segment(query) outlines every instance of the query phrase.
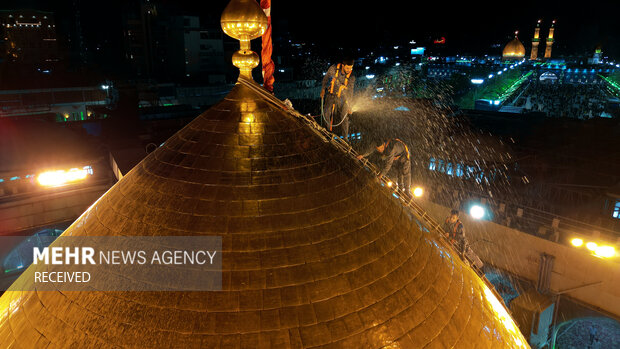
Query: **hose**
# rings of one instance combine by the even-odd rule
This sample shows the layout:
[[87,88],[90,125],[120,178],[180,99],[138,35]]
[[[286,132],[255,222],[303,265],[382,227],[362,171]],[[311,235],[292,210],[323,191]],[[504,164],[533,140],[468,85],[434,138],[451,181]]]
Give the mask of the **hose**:
[[321,126],[323,126],[323,122],[325,121],[324,118],[324,97],[321,97],[321,113],[320,111],[321,119]]
[[[329,124],[328,120],[325,119],[324,112],[324,97],[321,97],[321,118],[322,122],[326,122],[324,127],[327,128],[326,126]],[[342,118],[342,119],[338,124],[330,126],[333,127],[331,128],[340,126],[345,120],[348,116],[349,115],[347,115]],[[333,114],[332,117],[333,119]]]

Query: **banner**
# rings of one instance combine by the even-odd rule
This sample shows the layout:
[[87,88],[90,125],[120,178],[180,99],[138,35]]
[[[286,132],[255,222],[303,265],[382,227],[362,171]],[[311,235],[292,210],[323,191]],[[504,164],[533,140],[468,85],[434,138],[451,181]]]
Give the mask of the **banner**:
[[274,62],[272,60],[272,31],[270,9],[271,11],[271,0],[260,0],[260,6],[264,11],[268,19],[268,28],[262,36],[262,46],[261,57],[262,63],[263,83],[263,87],[270,92],[273,93],[273,85],[275,80],[273,75],[275,68]]

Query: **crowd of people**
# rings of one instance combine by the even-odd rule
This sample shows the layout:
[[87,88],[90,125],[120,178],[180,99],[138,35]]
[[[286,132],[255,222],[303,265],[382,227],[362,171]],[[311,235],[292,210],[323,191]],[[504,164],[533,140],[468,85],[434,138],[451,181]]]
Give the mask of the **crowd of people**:
[[605,109],[607,98],[606,93],[600,84],[571,84],[558,82],[554,83],[534,81],[528,85],[523,93],[514,105],[523,108],[528,111],[543,112],[548,116],[557,118],[564,117],[582,119],[588,119],[596,117],[605,117],[607,113]]

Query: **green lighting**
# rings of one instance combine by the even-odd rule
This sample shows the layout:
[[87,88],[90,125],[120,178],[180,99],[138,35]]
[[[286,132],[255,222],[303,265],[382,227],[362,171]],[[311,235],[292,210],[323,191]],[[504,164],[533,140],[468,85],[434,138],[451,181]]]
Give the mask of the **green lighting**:
[[18,268],[6,269],[4,271],[5,273],[9,273],[14,271],[21,270],[24,268],[22,267],[16,267]]
[[609,87],[612,87],[610,88],[614,90],[611,92],[617,95],[615,96],[620,96],[620,74],[617,73],[609,77],[606,77],[602,75],[598,74],[598,76],[606,82],[607,82]]
[[521,84],[527,80],[534,72],[530,71],[522,75],[518,69],[504,71],[503,74],[495,76],[486,83],[469,91],[456,102],[461,108],[472,109],[475,107],[475,100],[480,99],[486,99],[494,101],[502,101],[517,90]]

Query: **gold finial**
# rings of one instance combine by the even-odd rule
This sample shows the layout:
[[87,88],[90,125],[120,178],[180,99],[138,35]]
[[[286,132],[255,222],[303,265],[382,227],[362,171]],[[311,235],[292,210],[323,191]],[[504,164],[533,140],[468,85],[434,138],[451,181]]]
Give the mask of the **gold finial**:
[[221,26],[224,32],[231,37],[240,40],[240,50],[234,53],[232,58],[234,66],[240,68],[240,75],[245,77],[251,79],[251,75],[252,69],[258,66],[260,60],[258,55],[250,49],[250,41],[264,34],[268,25],[268,20],[264,12],[255,0],[231,0],[221,15]]

